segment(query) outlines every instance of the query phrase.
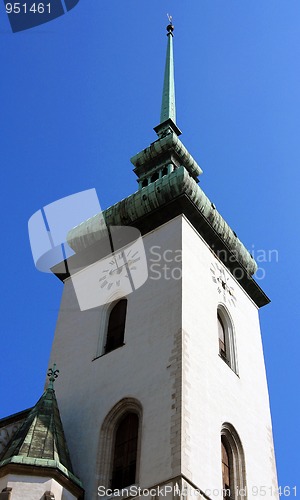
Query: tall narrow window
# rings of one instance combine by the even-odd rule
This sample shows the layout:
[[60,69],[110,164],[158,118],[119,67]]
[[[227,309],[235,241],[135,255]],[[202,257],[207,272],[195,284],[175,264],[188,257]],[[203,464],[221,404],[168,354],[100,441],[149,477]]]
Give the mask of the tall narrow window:
[[234,330],[232,322],[224,306],[219,306],[217,313],[218,340],[219,344],[219,354],[222,358],[230,367],[237,374],[237,364],[236,351]]
[[142,420],[143,411],[139,401],[130,397],[126,397],[116,403],[106,416],[101,427],[98,452],[97,457],[97,473],[95,477],[95,492],[99,484],[105,486],[106,490],[111,488],[118,489],[128,486],[139,481],[139,461],[141,442]]
[[127,299],[122,299],[114,306],[110,313],[108,324],[106,343],[104,351],[107,353],[123,345],[124,343],[124,336],[126,317],[127,303]]
[[224,443],[224,439],[222,437],[221,447],[222,445],[222,471],[223,493],[223,497],[225,500],[229,498],[230,498],[230,489],[231,491],[230,484],[230,466],[229,455],[227,451],[226,447]]
[[222,471],[223,497],[224,500],[246,500],[247,495],[246,484],[246,479],[245,462],[243,448],[239,436],[231,424],[225,423],[222,428],[221,435],[221,449]]
[[222,357],[226,359],[226,345],[225,330],[224,325],[221,318],[220,317],[219,313],[217,316],[218,324],[219,345],[219,352]]
[[136,473],[137,452],[139,420],[137,414],[133,413],[127,413],[122,419],[116,430],[115,439],[115,443],[113,460],[112,483],[111,485],[112,489],[120,489],[135,483]]

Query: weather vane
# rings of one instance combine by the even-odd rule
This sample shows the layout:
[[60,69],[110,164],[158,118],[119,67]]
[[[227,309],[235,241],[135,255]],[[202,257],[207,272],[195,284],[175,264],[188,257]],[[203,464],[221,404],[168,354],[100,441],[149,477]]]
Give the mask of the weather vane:
[[49,379],[49,383],[48,388],[53,389],[53,385],[56,378],[58,377],[59,371],[60,370],[56,369],[56,364],[54,363],[52,368],[49,368],[47,375]]
[[166,29],[167,29],[167,36],[171,35],[173,36],[174,27],[172,22],[173,18],[171,15],[167,14],[168,20],[169,20],[169,24]]

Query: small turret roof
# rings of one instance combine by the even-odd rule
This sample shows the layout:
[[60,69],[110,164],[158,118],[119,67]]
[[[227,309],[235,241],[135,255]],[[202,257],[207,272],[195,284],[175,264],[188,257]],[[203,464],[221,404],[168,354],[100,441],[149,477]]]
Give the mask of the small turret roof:
[[22,424],[13,437],[0,458],[0,468],[10,464],[14,464],[27,465],[39,467],[53,468],[58,470],[78,485],[81,486],[79,479],[74,475],[71,461],[64,433],[54,389],[51,383],[36,404],[29,412]]

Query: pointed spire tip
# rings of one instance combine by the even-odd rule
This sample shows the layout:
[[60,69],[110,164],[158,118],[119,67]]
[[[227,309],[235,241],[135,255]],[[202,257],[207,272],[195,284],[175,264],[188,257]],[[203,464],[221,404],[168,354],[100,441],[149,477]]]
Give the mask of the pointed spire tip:
[[173,33],[174,27],[171,16],[167,14],[169,24],[166,29],[168,38],[166,59],[165,66],[163,90],[162,99],[160,120],[160,124],[154,128],[155,131],[160,138],[174,131],[178,137],[182,133],[176,124],[176,113],[175,92],[174,69],[173,46]]

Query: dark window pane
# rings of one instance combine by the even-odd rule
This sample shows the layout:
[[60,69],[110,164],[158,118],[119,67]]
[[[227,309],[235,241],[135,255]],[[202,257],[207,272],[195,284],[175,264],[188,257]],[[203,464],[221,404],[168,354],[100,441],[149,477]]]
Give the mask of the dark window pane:
[[122,299],[117,303],[111,311],[108,324],[107,338],[106,343],[105,349],[105,353],[109,352],[124,344],[124,336],[126,316],[127,303],[127,299]]
[[115,489],[120,489],[135,483],[137,453],[138,429],[139,422],[138,417],[135,413],[128,413],[120,422],[117,429],[115,439],[115,445],[113,463],[112,488]]
[[221,444],[222,448],[222,472],[223,494],[223,498],[226,500],[230,499],[231,496],[230,485],[231,468],[230,463],[228,452],[225,446],[223,440]]
[[218,313],[218,326],[219,346],[219,351],[221,356],[225,358],[226,358],[226,345],[225,328],[223,323]]
[[218,330],[219,338],[224,344],[225,342],[225,329],[222,321],[219,315],[218,316]]

